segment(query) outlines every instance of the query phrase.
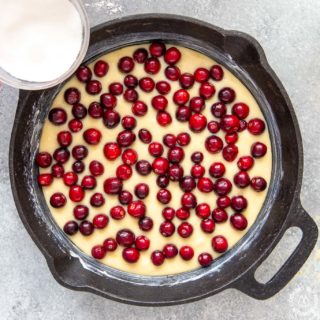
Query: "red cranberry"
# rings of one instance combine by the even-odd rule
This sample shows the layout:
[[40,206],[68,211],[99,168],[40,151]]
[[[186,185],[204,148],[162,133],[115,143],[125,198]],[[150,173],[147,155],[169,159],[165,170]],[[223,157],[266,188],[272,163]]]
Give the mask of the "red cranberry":
[[205,142],[205,146],[208,152],[212,153],[216,153],[220,152],[223,147],[223,142],[221,138],[217,136],[213,135],[212,135],[207,138],[206,138]]
[[78,103],[72,106],[72,112],[73,116],[77,119],[82,119],[86,117],[87,113],[87,109],[82,104]]
[[135,246],[138,250],[142,251],[144,250],[148,250],[150,245],[150,241],[146,236],[142,235],[141,235],[137,237],[135,241]]
[[240,119],[244,119],[248,116],[249,112],[249,108],[247,104],[241,102],[233,105],[232,110],[232,114],[236,116]]
[[219,253],[221,253],[225,252],[228,248],[228,243],[225,237],[221,235],[219,235],[212,238],[212,246],[215,251]]
[[150,54],[155,57],[160,57],[164,55],[166,51],[166,47],[164,43],[156,41],[153,41],[149,47]]
[[65,163],[69,160],[70,154],[69,150],[66,148],[61,147],[61,148],[56,149],[53,154],[53,157],[58,163],[63,164]]
[[116,250],[118,245],[115,239],[111,238],[106,238],[108,239],[105,239],[103,243],[103,247],[108,251],[112,252]]
[[191,169],[191,173],[192,177],[197,178],[202,178],[205,173],[205,169],[202,165],[198,164],[194,164],[196,165],[193,165]]
[[177,135],[177,141],[180,146],[185,146],[189,144],[191,140],[191,138],[190,134],[186,132],[182,132]]
[[117,98],[113,95],[110,93],[105,93],[100,96],[100,101],[101,105],[108,109],[112,109],[116,107],[117,103]]
[[136,196],[140,199],[143,199],[147,197],[149,193],[149,186],[147,184],[143,183],[139,183],[139,184],[135,186],[134,192]]
[[132,165],[136,163],[137,161],[138,156],[135,150],[128,148],[123,152],[121,157],[124,164],[128,165]]
[[134,68],[134,62],[132,58],[127,56],[125,57],[123,57],[119,60],[118,65],[119,70],[124,73],[128,73],[132,71]]
[[92,79],[92,73],[89,67],[85,66],[81,66],[77,69],[76,74],[76,76],[79,81],[84,83]]
[[191,112],[190,108],[186,106],[179,106],[176,111],[176,119],[181,122],[185,122],[189,120],[192,113]]
[[40,174],[38,177],[38,181],[39,185],[44,186],[48,186],[52,184],[53,180],[53,175],[51,174],[43,173],[45,174]]
[[144,231],[150,231],[153,227],[153,220],[149,217],[143,217],[139,219],[139,228]]
[[220,128],[226,132],[229,133],[234,133],[238,131],[240,126],[240,124],[239,120],[236,116],[232,115],[226,115],[222,117],[220,124]]
[[193,229],[192,225],[187,222],[182,222],[177,229],[178,234],[183,238],[185,238],[189,237],[193,233]]
[[175,231],[175,225],[170,221],[164,221],[160,226],[160,233],[165,237],[170,237]]
[[190,192],[196,187],[196,183],[194,178],[190,176],[185,176],[187,177],[182,178],[180,182],[180,188],[184,191],[186,192]]
[[136,169],[139,174],[144,176],[148,175],[152,171],[152,167],[150,163],[146,160],[141,160],[137,162],[135,166]]
[[151,57],[147,59],[144,64],[144,68],[145,72],[149,73],[150,74],[155,74],[159,72],[161,67],[161,65],[159,59],[155,57]]
[[214,189],[213,189],[217,195],[221,196],[225,196],[226,195],[230,192],[232,188],[232,184],[230,181],[230,180],[224,178],[220,178],[216,180],[214,184]]
[[91,196],[90,201],[91,206],[96,207],[101,207],[105,202],[105,200],[102,194],[100,193],[95,193]]
[[138,92],[134,89],[127,89],[124,93],[123,95],[124,99],[128,102],[136,102],[138,100],[139,96]]
[[221,118],[226,115],[227,109],[226,105],[224,103],[220,102],[215,102],[211,107],[211,112],[213,116],[217,118]]
[[158,125],[165,126],[169,125],[172,121],[171,115],[168,112],[164,111],[159,111],[157,114],[157,118],[156,118],[158,123],[160,124]]
[[226,133],[225,138],[226,143],[229,144],[233,144],[237,142],[238,140],[238,134],[236,133]]
[[199,204],[196,208],[196,215],[201,218],[204,219],[208,218],[209,217],[211,213],[210,206],[206,203],[203,203]]
[[200,132],[205,129],[205,128],[207,124],[207,120],[205,116],[199,113],[196,113],[192,115],[189,120],[189,128],[194,132]]
[[217,65],[213,65],[210,69],[210,75],[213,80],[217,81],[221,81],[223,79],[224,73],[224,72],[221,66]]
[[96,160],[92,160],[89,165],[89,169],[90,173],[94,176],[99,176],[103,174],[104,172],[104,167],[102,163]]
[[240,120],[240,127],[238,131],[239,132],[240,132],[244,131],[247,127],[247,122],[244,120]]
[[235,91],[231,88],[227,87],[220,89],[218,96],[220,101],[221,101],[225,103],[230,103],[234,101],[236,96]]
[[77,119],[73,119],[69,121],[68,126],[70,130],[74,133],[81,131],[83,127],[83,125],[81,121]]
[[123,85],[121,83],[117,82],[114,82],[109,85],[109,91],[113,96],[117,96],[122,94],[123,92]]
[[190,96],[188,91],[184,89],[179,89],[174,93],[173,98],[174,103],[178,105],[185,105],[188,101]]
[[205,103],[204,98],[200,97],[193,97],[190,101],[190,107],[192,111],[196,113],[200,113],[204,108],[205,107]]
[[133,198],[132,194],[129,191],[123,190],[119,193],[118,197],[119,201],[122,205],[127,205],[132,202]]
[[171,200],[172,196],[170,191],[166,189],[160,189],[157,194],[157,198],[159,202],[161,202],[163,204],[168,204]]
[[105,143],[104,149],[104,153],[105,157],[109,160],[114,160],[120,156],[121,152],[121,148],[117,143],[111,142],[106,144]]
[[250,183],[250,178],[247,172],[245,171],[241,171],[234,175],[234,182],[239,188],[243,188],[247,187]]
[[195,208],[197,204],[197,200],[195,195],[191,193],[184,193],[181,198],[181,204],[183,207],[188,209]]
[[199,264],[203,267],[207,267],[211,265],[213,261],[212,255],[208,253],[204,252],[205,253],[201,253],[198,257],[198,260]]
[[177,256],[178,252],[178,251],[177,247],[173,244],[166,244],[163,249],[163,253],[166,258],[170,258],[169,259],[174,257]]
[[161,176],[158,176],[156,181],[157,185],[161,188],[166,188],[169,184],[170,180],[169,182],[169,177],[165,175]]
[[55,125],[61,125],[65,123],[66,123],[67,119],[67,114],[65,110],[61,108],[54,108],[50,110],[48,117],[49,121],[53,123]]
[[248,123],[248,130],[251,134],[255,135],[259,135],[263,133],[265,129],[265,125],[264,121],[258,118],[253,118],[255,119],[251,119]]
[[86,219],[89,213],[89,210],[87,206],[83,205],[78,205],[74,207],[73,212],[74,217],[78,220],[82,220]]
[[169,66],[167,67],[166,67],[164,72],[166,77],[170,80],[173,81],[177,81],[180,77],[181,73],[180,69],[176,66]]
[[67,200],[63,193],[59,192],[55,193],[50,197],[50,203],[52,207],[56,208],[60,208],[64,206],[66,204]]
[[75,161],[72,165],[72,170],[76,173],[82,173],[85,169],[85,165],[82,161],[78,160],[79,161]]
[[213,183],[211,179],[203,177],[198,180],[198,184],[197,185],[198,189],[202,192],[207,193],[211,192],[213,189]]
[[175,146],[177,141],[176,135],[175,137],[173,134],[166,134],[163,138],[163,142],[166,146],[170,148]]
[[213,84],[212,84],[208,82],[203,82],[205,83],[202,83],[199,89],[199,94],[202,98],[207,99],[209,99],[215,94],[216,90]]
[[98,259],[99,259],[99,260],[104,258],[105,257],[107,252],[105,248],[101,245],[98,245],[94,246],[91,250],[91,254],[93,258]]
[[144,143],[149,144],[152,140],[152,136],[151,132],[147,129],[140,129],[138,133],[139,139]]
[[265,179],[261,177],[255,177],[253,178],[252,178],[251,182],[251,186],[254,190],[259,192],[265,190],[267,186],[267,183]]
[[89,115],[93,118],[97,119],[102,117],[103,113],[103,109],[101,105],[97,102],[92,102],[89,106],[88,111]]
[[153,97],[151,101],[152,107],[159,111],[161,111],[165,110],[168,104],[168,101],[166,97],[162,95],[158,95],[154,97]]
[[122,253],[123,259],[130,263],[134,263],[137,262],[140,256],[140,255],[139,251],[135,248],[125,248]]
[[79,103],[80,99],[81,99],[81,95],[80,91],[76,88],[69,88],[65,91],[64,95],[64,99],[66,102],[67,103],[71,105],[78,103]]
[[172,181],[178,181],[183,177],[184,171],[182,167],[178,164],[174,164],[169,167],[169,179]]
[[121,164],[123,165],[119,165],[116,170],[116,174],[117,178],[121,179],[122,180],[128,180],[132,175],[132,170],[130,166],[125,164]]
[[77,233],[77,232],[79,228],[77,222],[73,221],[68,221],[64,226],[63,231],[64,229],[64,232],[70,236],[71,236]]
[[106,227],[108,225],[109,221],[109,219],[107,215],[103,214],[96,214],[93,219],[93,223],[94,227],[98,229],[102,229]]
[[117,112],[113,110],[107,109],[103,114],[103,122],[106,127],[110,129],[113,128],[114,128],[119,124],[120,120],[120,114]]
[[143,116],[147,113],[148,109],[147,105],[144,102],[140,101],[136,101],[132,106],[132,113],[137,116]]
[[187,261],[192,259],[194,255],[194,249],[193,251],[192,247],[188,246],[182,246],[179,251],[179,253],[182,259]]
[[82,201],[85,195],[85,193],[82,187],[81,186],[73,185],[75,186],[71,186],[69,192],[69,198],[74,202],[78,202]]
[[231,199],[227,196],[221,196],[217,198],[216,202],[218,207],[222,209],[224,209],[230,206],[231,202]]
[[51,173],[53,177],[57,178],[61,178],[62,177],[64,173],[64,169],[62,165],[60,164],[54,164],[51,169]]
[[250,156],[242,156],[244,157],[240,157],[237,163],[238,166],[240,170],[246,171],[250,169],[251,169],[254,164],[254,159]]
[[220,124],[216,121],[210,121],[207,126],[208,129],[210,133],[217,133],[220,129]]
[[86,142],[91,145],[97,145],[100,141],[102,136],[100,131],[96,129],[92,128],[89,129],[88,129],[83,133],[83,137]]
[[160,250],[156,250],[152,252],[151,257],[152,263],[157,266],[158,266],[162,265],[165,259],[165,257],[163,253],[164,252],[158,251]]
[[95,63],[94,68],[94,72],[97,77],[102,77],[106,75],[109,69],[109,67],[108,63],[102,60],[99,60]]
[[195,164],[199,164],[203,161],[204,155],[203,157],[203,153],[198,151],[199,152],[196,152],[192,153],[191,158],[192,162],[197,163]]
[[179,79],[180,85],[183,89],[187,89],[191,88],[194,84],[194,76],[190,73],[182,73]]
[[181,52],[175,47],[170,47],[166,52],[164,56],[164,59],[167,64],[172,65],[176,64],[180,59],[181,57]]
[[105,193],[110,195],[117,194],[120,192],[123,186],[123,185],[122,181],[118,178],[107,178],[104,182],[104,189]]
[[214,220],[210,219],[203,219],[201,222],[200,226],[202,230],[206,233],[211,233],[213,232],[215,228],[215,224]]
[[165,207],[162,211],[162,215],[164,219],[169,221],[173,220],[173,219],[175,216],[175,210],[173,208],[169,207]]
[[222,153],[223,157],[226,161],[230,162],[234,161],[238,154],[238,148],[237,146],[233,144],[226,145],[223,149]]
[[230,218],[231,225],[236,229],[239,230],[243,230],[247,228],[248,223],[246,218],[240,213],[234,213]]
[[219,178],[223,176],[226,170],[224,164],[220,162],[214,162],[209,168],[209,173],[212,177],[217,178]]
[[94,229],[94,227],[92,223],[86,220],[85,220],[81,222],[79,226],[79,230],[82,235],[87,236],[91,235],[93,233]]
[[255,158],[260,158],[264,156],[266,154],[267,150],[267,146],[265,144],[260,142],[255,142],[251,147],[251,155]]
[[146,49],[142,48],[139,48],[135,50],[133,54],[133,59],[138,63],[144,63],[148,56],[148,53]]
[[183,149],[180,147],[173,147],[168,150],[167,159],[172,163],[179,163],[183,160],[185,155]]
[[162,145],[161,144],[157,142],[154,142],[149,145],[148,150],[150,154],[151,155],[155,157],[158,157],[162,155],[164,150]]
[[148,77],[144,77],[139,80],[139,85],[142,91],[146,92],[150,92],[154,89],[155,85],[154,80],[152,78]]
[[64,184],[68,186],[71,186],[77,183],[78,179],[78,177],[76,173],[72,172],[66,172],[68,173],[64,173],[63,178]]
[[62,131],[58,133],[57,138],[58,142],[61,147],[65,147],[69,146],[72,142],[72,134],[68,131]]
[[146,211],[146,207],[143,201],[139,200],[134,200],[136,201],[132,201],[128,206],[127,210],[130,215],[136,218],[140,218],[144,216],[145,216]]
[[131,75],[127,75],[126,77],[125,75],[124,82],[125,86],[129,88],[135,88],[138,84],[138,80],[135,76]]
[[124,129],[129,130],[133,130],[136,126],[137,123],[135,118],[131,116],[125,116],[124,118],[123,116],[121,123]]
[[36,162],[38,166],[42,168],[46,168],[50,166],[52,162],[52,156],[47,152],[41,152],[36,155]]
[[88,149],[85,146],[81,145],[76,145],[78,146],[74,146],[72,150],[72,156],[77,160],[82,160],[87,157],[88,153]]
[[236,211],[241,211],[247,208],[247,199],[242,196],[234,196],[231,200],[231,207]]
[[156,88],[159,93],[163,95],[168,94],[170,92],[171,88],[170,84],[166,81],[158,81],[156,84]]
[[152,164],[152,168],[154,172],[158,175],[162,175],[166,173],[168,171],[169,167],[169,163],[167,159],[162,157],[157,157],[159,158],[155,158]]
[[135,240],[135,236],[133,232],[131,230],[127,229],[122,229],[118,231],[116,235],[116,240],[118,244],[125,247],[129,247],[133,244]]
[[91,80],[87,82],[86,86],[86,90],[88,94],[95,95],[100,93],[102,89],[102,85],[100,81],[96,80]]
[[197,68],[194,73],[195,82],[196,81],[202,83],[208,80],[209,78],[209,71],[205,68]]
[[176,213],[176,217],[181,220],[187,220],[190,216],[190,212],[188,208],[182,207],[178,209],[177,209]]
[[123,207],[119,205],[117,206],[115,206],[110,209],[110,215],[113,219],[118,220],[120,220],[124,218],[125,216],[125,211]]
[[223,209],[219,208],[215,208],[212,212],[212,217],[215,222],[220,223],[227,221],[228,217],[228,216],[227,212]]

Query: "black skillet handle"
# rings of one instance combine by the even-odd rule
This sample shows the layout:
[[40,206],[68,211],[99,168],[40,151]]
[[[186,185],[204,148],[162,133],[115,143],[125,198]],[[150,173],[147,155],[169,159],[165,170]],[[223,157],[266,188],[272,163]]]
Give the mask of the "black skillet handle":
[[303,234],[299,244],[287,260],[273,277],[266,283],[261,283],[256,280],[254,276],[256,270],[268,255],[256,266],[249,270],[234,283],[230,287],[235,288],[252,297],[259,300],[268,299],[283,289],[299,270],[305,262],[309,256],[316,243],[318,235],[318,231],[317,226],[314,221],[302,207],[300,203],[298,203],[289,216],[289,220],[287,221],[283,231],[284,232],[291,227],[296,227],[300,228]]

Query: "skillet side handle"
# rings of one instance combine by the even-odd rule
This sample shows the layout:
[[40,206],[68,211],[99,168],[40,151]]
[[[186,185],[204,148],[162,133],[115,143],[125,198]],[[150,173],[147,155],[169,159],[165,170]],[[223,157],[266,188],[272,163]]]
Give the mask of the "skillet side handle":
[[[283,235],[285,231],[291,227],[296,227],[300,228],[303,234],[299,244],[290,256],[273,277],[267,283],[261,283],[256,280],[254,275],[256,270],[267,257],[269,253],[265,256],[263,260],[243,275],[234,283],[230,287],[234,288],[256,299],[262,300],[270,298],[284,288],[299,270],[305,262],[311,253],[316,243],[318,236],[318,228],[314,221],[304,209],[299,202],[292,210],[292,212],[289,216],[289,221],[287,221],[282,234]],[[277,241],[279,242],[281,238]]]

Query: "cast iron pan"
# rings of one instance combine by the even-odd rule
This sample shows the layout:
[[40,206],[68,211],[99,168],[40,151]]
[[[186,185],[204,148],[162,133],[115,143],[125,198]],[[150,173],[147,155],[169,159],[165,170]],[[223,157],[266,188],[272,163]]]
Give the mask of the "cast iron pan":
[[[216,260],[210,267],[176,275],[154,277],[133,275],[113,269],[95,261],[78,250],[67,238],[54,222],[36,180],[37,170],[34,164],[34,158],[37,151],[42,126],[53,99],[63,84],[44,91],[33,92],[21,91],[12,134],[10,154],[10,172],[13,194],[20,217],[31,236],[45,257],[52,273],[57,281],[68,288],[92,292],[114,300],[137,305],[169,305],[189,302],[215,294],[227,288],[235,288],[257,299],[266,299],[274,295],[288,283],[305,262],[316,242],[318,233],[316,225],[302,207],[299,198],[302,177],[303,161],[302,144],[297,122],[291,103],[283,87],[267,62],[262,49],[258,43],[248,35],[233,31],[227,31],[193,19],[169,15],[138,15],[119,19],[100,25],[92,30],[90,47],[85,60],[90,61],[96,56],[123,46],[158,39],[195,49],[213,58],[228,68],[243,81],[258,101],[266,118],[271,135],[273,150],[273,177],[265,203],[256,221],[244,238],[231,250]],[[254,277],[255,271],[277,244],[286,230],[294,226],[301,228],[303,235],[301,241],[293,253],[271,280],[264,284],[257,282]]]

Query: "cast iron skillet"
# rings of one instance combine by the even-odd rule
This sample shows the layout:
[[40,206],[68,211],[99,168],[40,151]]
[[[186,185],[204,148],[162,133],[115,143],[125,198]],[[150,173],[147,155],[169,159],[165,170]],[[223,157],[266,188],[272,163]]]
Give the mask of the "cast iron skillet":
[[[171,276],[161,276],[155,277],[131,275],[106,266],[81,253],[67,238],[54,222],[45,203],[43,195],[36,181],[37,169],[34,165],[34,158],[37,151],[42,126],[53,99],[62,85],[44,91],[32,92],[21,91],[12,134],[10,154],[10,174],[14,198],[22,221],[33,239],[46,258],[51,271],[57,281],[68,288],[92,292],[117,301],[140,305],[169,305],[189,302],[215,294],[227,288],[235,288],[257,299],[267,299],[283,288],[303,265],[315,245],[318,232],[314,222],[301,206],[299,196],[302,178],[303,160],[302,144],[297,122],[291,103],[283,87],[267,62],[261,47],[254,39],[245,34],[233,31],[227,31],[193,19],[169,15],[151,15],[126,17],[102,24],[92,30],[90,47],[85,60],[90,61],[96,56],[123,46],[158,39],[195,49],[213,58],[234,72],[246,85],[258,101],[266,118],[271,135],[273,150],[273,177],[265,204],[256,221],[247,234],[234,248],[219,258],[208,268]],[[255,271],[276,245],[286,230],[293,226],[300,228],[303,234],[301,241],[293,253],[271,280],[264,284],[257,282],[254,276]]]

